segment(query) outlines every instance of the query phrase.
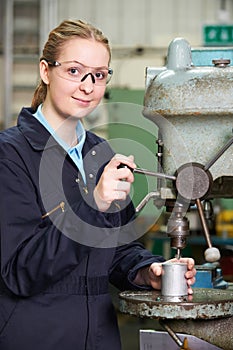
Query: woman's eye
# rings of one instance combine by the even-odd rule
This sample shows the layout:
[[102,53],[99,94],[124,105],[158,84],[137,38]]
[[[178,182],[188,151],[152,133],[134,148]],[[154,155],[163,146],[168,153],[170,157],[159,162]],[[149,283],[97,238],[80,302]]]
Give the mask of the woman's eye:
[[104,73],[106,72],[103,72],[99,71],[101,72],[97,72],[95,73],[95,77],[97,80],[101,80],[105,79],[106,74]]
[[72,75],[77,75],[79,72],[77,68],[71,68],[67,71]]

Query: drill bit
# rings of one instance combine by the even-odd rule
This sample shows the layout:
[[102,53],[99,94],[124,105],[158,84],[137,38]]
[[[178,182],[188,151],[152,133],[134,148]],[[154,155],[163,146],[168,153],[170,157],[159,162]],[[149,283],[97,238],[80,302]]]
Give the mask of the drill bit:
[[178,258],[178,261],[181,257],[181,249],[179,248],[177,248],[177,252],[175,256],[177,260]]

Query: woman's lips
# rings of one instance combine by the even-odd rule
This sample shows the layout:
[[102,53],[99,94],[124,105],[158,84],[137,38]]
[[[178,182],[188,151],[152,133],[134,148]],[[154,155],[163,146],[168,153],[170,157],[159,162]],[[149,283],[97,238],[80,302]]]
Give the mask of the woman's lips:
[[80,105],[85,106],[89,106],[91,102],[91,100],[85,100],[80,98],[72,97],[75,101],[77,101]]

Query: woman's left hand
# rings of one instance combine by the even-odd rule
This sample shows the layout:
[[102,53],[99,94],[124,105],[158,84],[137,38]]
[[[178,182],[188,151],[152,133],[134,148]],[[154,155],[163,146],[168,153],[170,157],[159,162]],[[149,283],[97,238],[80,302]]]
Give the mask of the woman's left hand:
[[[148,266],[139,270],[134,282],[135,283],[139,285],[149,285],[153,287],[153,289],[160,290],[161,288],[162,263],[157,263],[156,262]],[[175,262],[186,263],[187,265],[187,271],[185,274],[185,276],[187,280],[188,290],[188,294],[193,294],[193,289],[192,291],[191,285],[195,283],[195,278],[196,272],[194,259],[190,258],[180,258],[179,260],[175,258],[168,260],[170,262]]]

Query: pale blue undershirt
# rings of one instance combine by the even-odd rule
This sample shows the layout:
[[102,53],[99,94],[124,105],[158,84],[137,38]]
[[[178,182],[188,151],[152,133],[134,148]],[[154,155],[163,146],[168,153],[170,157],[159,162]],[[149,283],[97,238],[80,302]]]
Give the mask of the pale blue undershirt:
[[63,149],[67,152],[70,157],[74,162],[79,170],[82,176],[84,182],[86,183],[86,179],[85,172],[83,166],[82,150],[85,140],[86,136],[86,132],[80,120],[79,122],[78,120],[76,128],[77,138],[78,142],[76,146],[72,147],[71,147],[62,140],[56,133],[56,132],[50,125],[44,116],[42,112],[42,105],[39,105],[38,109],[37,110],[33,115],[48,131]]

